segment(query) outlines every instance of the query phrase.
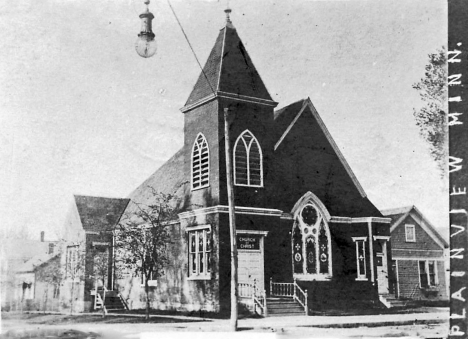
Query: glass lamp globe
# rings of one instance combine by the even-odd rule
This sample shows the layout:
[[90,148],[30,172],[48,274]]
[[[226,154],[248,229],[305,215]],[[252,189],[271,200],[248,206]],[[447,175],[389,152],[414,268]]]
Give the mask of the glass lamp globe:
[[141,31],[138,35],[135,45],[136,50],[138,54],[142,57],[147,58],[151,57],[156,54],[157,49],[157,45],[155,39],[155,35],[152,31],[152,20],[155,16],[147,9],[145,13],[140,14],[139,16],[142,21]]

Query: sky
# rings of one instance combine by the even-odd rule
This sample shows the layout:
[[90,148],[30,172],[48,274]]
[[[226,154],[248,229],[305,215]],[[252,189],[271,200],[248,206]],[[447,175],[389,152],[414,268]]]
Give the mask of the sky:
[[[158,45],[157,56],[146,59],[137,56],[134,46],[140,27],[139,15],[144,9],[143,1],[129,0],[41,0],[0,0],[0,37],[3,47],[0,54],[0,226],[3,231],[27,230],[31,236],[39,238],[40,230],[46,230],[46,238],[55,239],[59,234],[74,194],[124,198],[177,151],[183,145],[183,115],[180,111],[195,84],[200,70],[166,0],[151,0],[150,9],[154,13],[153,28]],[[231,19],[270,93],[280,108],[300,99],[310,98],[371,201],[380,209],[416,205],[447,239],[448,229],[448,189],[440,177],[427,145],[420,137],[412,113],[422,102],[412,85],[423,77],[429,54],[446,45],[447,19],[446,1],[435,0],[395,1],[258,1],[230,0]],[[201,63],[205,62],[225,19],[226,1],[190,0],[170,0],[177,15]]]

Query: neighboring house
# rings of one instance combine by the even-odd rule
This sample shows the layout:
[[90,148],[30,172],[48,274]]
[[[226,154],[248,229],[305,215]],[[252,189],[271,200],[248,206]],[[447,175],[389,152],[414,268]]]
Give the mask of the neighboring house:
[[18,270],[25,265],[25,263],[36,258],[42,258],[52,254],[57,253],[57,241],[45,240],[45,232],[40,232],[40,240],[35,240],[20,238],[7,238],[2,240],[0,245],[1,287],[1,306],[4,311],[21,307],[23,301],[30,296],[33,295],[31,275],[25,274],[22,281],[21,276],[17,274]]
[[[45,254],[37,256],[29,260],[18,268],[16,272],[16,282],[17,290],[13,293],[18,296],[17,301],[21,302],[21,310],[50,310],[59,311],[59,294],[62,274],[60,264],[60,253],[55,254]],[[18,309],[18,305],[13,305],[12,309]]]
[[395,287],[396,296],[400,298],[424,300],[428,299],[448,300],[448,290],[446,272],[446,258],[445,254],[448,244],[432,225],[415,206],[384,210],[381,214],[392,219],[391,230],[392,256],[392,263],[394,275],[393,283]]
[[[112,231],[120,219],[130,199],[107,198],[75,195],[65,223],[64,236],[65,241],[62,246],[61,266],[64,271],[60,293],[61,305],[64,310],[72,308],[73,312],[91,311],[94,307],[95,292],[98,287],[113,290],[115,273],[114,268],[113,237]],[[104,265],[108,267],[98,276],[96,272],[97,265]]]
[[[242,296],[251,297],[247,291],[254,286],[269,296],[287,294],[281,287],[293,288],[294,281],[303,290],[307,290],[309,310],[334,304],[348,306],[377,304],[392,291],[388,278],[391,268],[390,223],[370,201],[327,129],[310,99],[301,100],[276,110],[277,102],[273,101],[232,23],[228,20],[225,27],[221,29],[206,63],[182,111],[184,115],[184,146],[130,195],[132,202],[150,204],[154,191],[175,194],[181,199],[178,218],[170,223],[171,241],[168,245],[169,263],[164,273],[150,289],[151,308],[160,309],[224,312],[230,309],[230,293],[231,259],[225,157],[224,112],[227,107],[230,117],[230,134],[235,192],[239,284]],[[117,286],[132,308],[145,308],[145,294],[138,277],[119,280]],[[131,213],[135,206],[131,201],[126,212]]]

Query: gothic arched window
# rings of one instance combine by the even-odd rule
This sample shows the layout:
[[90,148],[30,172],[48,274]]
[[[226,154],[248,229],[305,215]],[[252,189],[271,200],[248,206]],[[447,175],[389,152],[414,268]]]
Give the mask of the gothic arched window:
[[203,134],[199,133],[193,145],[192,152],[192,189],[197,189],[209,186],[209,150],[207,141]]
[[234,172],[235,184],[241,186],[246,186],[263,187],[263,166],[262,151],[258,141],[250,131],[246,130],[238,138],[234,146]]
[[317,279],[325,279],[330,278],[332,274],[331,257],[331,242],[329,229],[327,221],[320,209],[311,201],[309,201],[296,211],[292,235],[292,244],[293,254],[292,252],[294,278],[306,280]]

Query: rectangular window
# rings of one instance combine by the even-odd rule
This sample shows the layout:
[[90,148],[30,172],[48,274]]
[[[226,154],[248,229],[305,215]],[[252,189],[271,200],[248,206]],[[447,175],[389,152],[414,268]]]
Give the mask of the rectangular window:
[[190,231],[188,232],[189,250],[189,277],[194,278],[210,278],[211,266],[211,229],[209,227]]
[[357,276],[356,280],[367,280],[366,273],[366,248],[365,244],[367,239],[367,237],[354,237],[352,238],[356,245],[356,258]]
[[415,236],[415,227],[414,225],[406,224],[405,227],[406,242],[414,242],[416,241]]
[[77,276],[78,262],[77,264],[78,258],[78,246],[69,246],[67,247],[66,260],[66,274],[68,278],[75,279]]
[[432,286],[436,286],[438,283],[436,268],[436,262],[434,261],[419,261],[419,269],[420,283],[420,287],[424,288]]

